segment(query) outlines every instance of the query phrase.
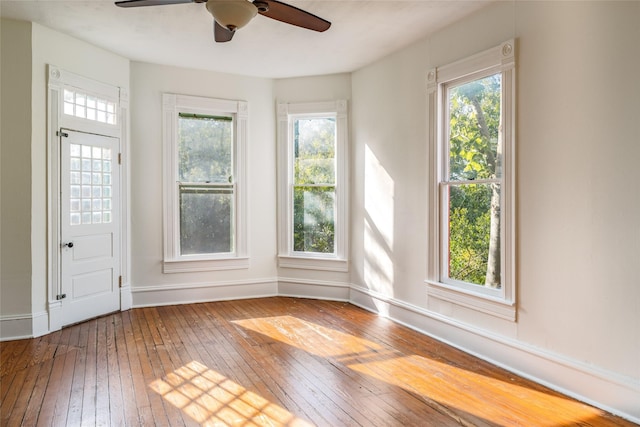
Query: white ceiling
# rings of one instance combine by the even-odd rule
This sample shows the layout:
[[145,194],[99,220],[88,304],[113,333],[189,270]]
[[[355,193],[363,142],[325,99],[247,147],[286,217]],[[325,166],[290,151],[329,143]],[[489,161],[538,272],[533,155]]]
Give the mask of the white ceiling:
[[198,3],[120,9],[110,0],[0,0],[0,16],[13,19],[32,21],[119,54],[132,60],[268,78],[279,78],[351,72],[414,42],[475,11],[488,4],[491,0],[460,1],[456,0],[290,0],[285,2],[308,11],[332,22],[331,28],[323,34],[288,25],[259,15],[237,33],[230,43],[217,43],[213,41],[212,18],[203,5]]

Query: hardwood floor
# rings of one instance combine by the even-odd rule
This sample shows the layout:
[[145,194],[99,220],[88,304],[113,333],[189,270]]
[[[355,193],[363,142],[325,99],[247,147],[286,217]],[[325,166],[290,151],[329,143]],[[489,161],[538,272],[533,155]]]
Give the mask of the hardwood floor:
[[175,426],[207,425],[362,426],[629,426],[633,424],[544,388],[392,322],[345,303],[287,298],[260,299],[135,309],[78,324],[40,338],[0,343],[0,426],[78,426],[82,425]]

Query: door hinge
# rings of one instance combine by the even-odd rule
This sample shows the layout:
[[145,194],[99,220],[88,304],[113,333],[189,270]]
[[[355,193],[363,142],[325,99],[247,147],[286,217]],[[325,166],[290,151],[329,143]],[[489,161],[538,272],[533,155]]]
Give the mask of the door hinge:
[[121,166],[122,162],[122,157],[121,153],[118,153],[118,164],[120,164]]
[[66,298],[66,294],[58,294],[60,295],[56,295],[56,300],[61,300],[65,298]]
[[56,134],[59,137],[69,137],[69,134],[65,132],[61,131],[57,131]]
[[122,281],[122,276],[119,276],[118,283],[120,288],[122,288],[122,284],[123,280]]

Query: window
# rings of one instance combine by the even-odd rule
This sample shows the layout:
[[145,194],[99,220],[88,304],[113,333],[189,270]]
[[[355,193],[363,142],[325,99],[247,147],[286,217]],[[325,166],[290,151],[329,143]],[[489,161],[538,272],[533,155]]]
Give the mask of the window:
[[515,76],[514,41],[510,40],[495,48],[446,66],[431,70],[428,76],[431,169],[429,230],[432,236],[427,280],[429,295],[511,320],[515,320],[514,241],[514,98]]
[[244,178],[247,117],[247,104],[243,102],[212,99],[169,94],[164,94],[164,115],[165,173],[164,187],[165,197],[165,248],[164,273],[223,269],[248,268],[246,253],[246,224]]
[[284,267],[342,271],[347,271],[347,231],[346,138],[347,132],[346,101],[300,104],[278,103],[279,126],[278,130],[279,150],[280,207],[279,266]]
[[64,92],[63,113],[67,115],[111,125],[116,125],[116,110],[117,102],[106,100],[104,97],[92,95],[71,87],[65,87]]

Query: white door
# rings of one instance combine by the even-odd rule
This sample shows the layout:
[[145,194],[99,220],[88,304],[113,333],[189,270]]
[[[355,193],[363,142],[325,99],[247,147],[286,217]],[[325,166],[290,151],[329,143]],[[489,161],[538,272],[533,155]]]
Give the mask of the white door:
[[63,325],[67,325],[115,311],[120,308],[119,284],[120,266],[119,166],[118,159],[119,140],[115,138],[66,130],[60,132],[61,152],[61,198],[60,202],[61,238],[61,293],[57,297],[62,303]]

